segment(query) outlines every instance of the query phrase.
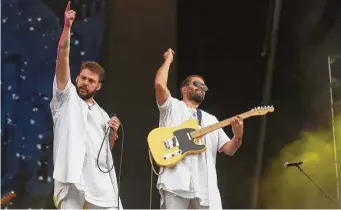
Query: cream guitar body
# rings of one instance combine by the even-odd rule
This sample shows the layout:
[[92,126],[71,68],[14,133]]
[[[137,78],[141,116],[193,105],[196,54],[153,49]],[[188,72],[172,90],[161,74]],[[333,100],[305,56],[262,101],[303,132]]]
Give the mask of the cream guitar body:
[[168,167],[172,167],[181,160],[188,155],[193,154],[197,154],[202,152],[206,150],[206,145],[197,145],[194,140],[190,135],[191,132],[198,129],[198,120],[191,119],[184,122],[178,127],[165,127],[157,128],[151,131],[148,136],[148,143],[153,157],[155,161],[158,165]]

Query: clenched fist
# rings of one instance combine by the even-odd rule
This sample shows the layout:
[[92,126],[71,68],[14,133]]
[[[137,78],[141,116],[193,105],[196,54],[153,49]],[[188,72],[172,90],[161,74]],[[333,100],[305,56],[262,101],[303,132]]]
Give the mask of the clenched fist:
[[117,136],[118,131],[120,124],[120,122],[118,118],[116,117],[112,117],[108,122],[109,127],[112,129],[114,137],[115,136]]
[[171,63],[173,60],[173,56],[175,53],[170,47],[164,54],[163,56],[165,60],[167,60]]

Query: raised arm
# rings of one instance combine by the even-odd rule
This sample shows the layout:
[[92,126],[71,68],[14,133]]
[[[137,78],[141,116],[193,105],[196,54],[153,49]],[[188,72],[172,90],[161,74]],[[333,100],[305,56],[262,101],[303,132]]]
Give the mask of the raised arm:
[[64,25],[63,29],[58,45],[56,64],[56,70],[55,68],[56,74],[57,88],[60,90],[64,90],[65,87],[70,77],[70,70],[69,61],[70,47],[71,27],[73,22],[75,18],[75,11],[71,10],[70,7],[70,1],[69,1],[66,7],[64,17]]
[[171,64],[173,61],[173,56],[174,52],[172,49],[168,49],[164,54],[164,62],[158,70],[156,74],[155,80],[154,84],[156,93],[156,98],[159,105],[162,106],[166,101],[170,93],[170,92],[167,86],[168,76],[169,69]]

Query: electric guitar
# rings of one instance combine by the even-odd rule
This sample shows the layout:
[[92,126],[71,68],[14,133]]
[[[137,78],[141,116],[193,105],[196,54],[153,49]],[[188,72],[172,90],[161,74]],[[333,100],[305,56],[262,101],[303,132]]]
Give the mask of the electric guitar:
[[[194,119],[190,119],[184,122],[180,125],[176,127],[162,127],[152,130],[149,134],[147,139],[150,151],[157,165],[164,167],[173,167],[185,157],[191,154],[198,154],[206,150],[206,146],[197,144],[197,140],[204,135],[211,132],[226,126],[230,125],[232,118],[229,118],[224,120],[203,128],[198,129],[199,127],[198,120]],[[245,119],[254,116],[258,116],[267,114],[269,112],[274,112],[274,106],[267,106],[265,107],[260,107],[254,108],[247,112],[243,113],[239,115],[242,119]]]
[[16,197],[16,193],[13,191],[11,191],[11,192],[7,194],[1,198],[1,202],[0,204],[3,205],[7,205],[10,201]]

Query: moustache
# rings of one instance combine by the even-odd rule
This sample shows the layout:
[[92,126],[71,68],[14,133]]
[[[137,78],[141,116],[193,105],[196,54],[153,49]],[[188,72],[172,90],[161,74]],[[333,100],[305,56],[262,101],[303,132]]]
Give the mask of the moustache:
[[196,91],[204,93],[206,92],[201,88],[198,88]]
[[85,86],[80,86],[79,89],[81,89],[87,92],[89,91],[87,87]]

